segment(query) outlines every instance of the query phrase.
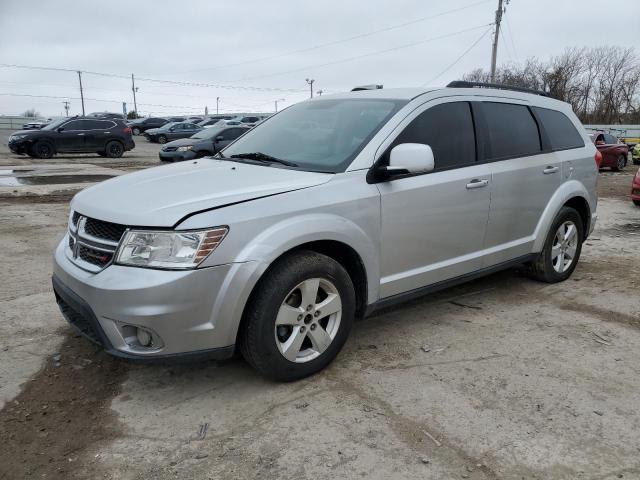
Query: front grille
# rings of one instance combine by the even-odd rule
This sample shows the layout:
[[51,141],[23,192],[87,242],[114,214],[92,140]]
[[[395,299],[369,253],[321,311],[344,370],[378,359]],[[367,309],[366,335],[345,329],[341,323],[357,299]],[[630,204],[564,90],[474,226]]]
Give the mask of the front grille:
[[62,313],[68,322],[73,326],[83,335],[96,344],[102,345],[101,339],[99,334],[93,326],[89,319],[85,318],[81,313],[75,310],[60,297],[56,295],[57,302]]
[[90,263],[99,267],[104,267],[110,263],[113,257],[113,253],[100,251],[83,245],[79,245],[78,250],[78,257],[84,261]]
[[107,267],[112,262],[120,240],[127,228],[126,226],[87,217],[74,211],[69,226],[69,236],[68,247],[73,262],[83,269],[96,273]]
[[86,233],[94,237],[115,242],[119,242],[127,227],[122,225],[89,218],[87,218],[84,229]]

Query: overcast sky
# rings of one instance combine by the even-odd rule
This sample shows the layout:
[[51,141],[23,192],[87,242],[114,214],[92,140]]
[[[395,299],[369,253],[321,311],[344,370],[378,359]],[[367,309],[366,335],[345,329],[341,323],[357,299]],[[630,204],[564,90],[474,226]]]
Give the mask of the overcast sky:
[[[138,77],[138,111],[144,114],[203,113],[205,105],[215,113],[216,97],[220,97],[220,111],[272,111],[277,99],[283,107],[308,97],[309,93],[305,78],[315,78],[314,89],[331,93],[343,91],[360,84],[381,83],[388,87],[443,85],[475,68],[489,66],[492,34],[488,25],[493,21],[498,0],[396,0],[392,1],[339,0],[309,1],[261,0],[224,1],[208,0],[128,1],[0,0],[0,64],[52,67]],[[612,45],[640,48],[637,24],[640,13],[640,0],[512,0],[507,7],[497,63],[520,62],[531,56],[547,58],[569,47]],[[0,114],[18,114],[31,107],[46,116],[63,115],[62,100],[69,99],[72,114],[81,114],[77,73],[0,67]],[[121,111],[123,100],[133,110],[130,79],[83,74],[86,111]],[[150,79],[205,84],[209,87],[155,82]],[[442,73],[475,43],[474,47],[446,72]],[[39,98],[25,95],[34,95],[63,98]]]

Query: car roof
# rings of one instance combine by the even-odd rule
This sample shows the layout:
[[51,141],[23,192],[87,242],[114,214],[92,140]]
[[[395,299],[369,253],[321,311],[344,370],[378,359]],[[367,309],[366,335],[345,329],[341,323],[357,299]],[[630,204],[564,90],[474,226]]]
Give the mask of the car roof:
[[404,100],[409,101],[426,94],[432,94],[436,96],[441,93],[444,96],[478,96],[504,98],[522,100],[528,101],[537,106],[546,106],[556,108],[566,109],[568,104],[554,98],[540,95],[533,93],[529,93],[513,90],[485,87],[481,88],[475,87],[462,88],[458,87],[445,87],[441,88],[398,88],[380,89],[360,90],[319,96],[310,101],[321,101],[324,99],[337,99],[360,98],[395,100]]

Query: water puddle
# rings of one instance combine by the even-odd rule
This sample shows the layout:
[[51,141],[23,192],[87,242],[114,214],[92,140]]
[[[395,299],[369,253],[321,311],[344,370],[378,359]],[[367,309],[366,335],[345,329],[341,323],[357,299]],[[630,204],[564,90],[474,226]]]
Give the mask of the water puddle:
[[[63,184],[86,183],[99,182],[114,177],[111,175],[62,175],[40,176],[32,176],[18,177],[10,174],[2,173],[7,171],[0,170],[0,186],[48,185]],[[19,172],[21,173],[25,171],[24,170]]]

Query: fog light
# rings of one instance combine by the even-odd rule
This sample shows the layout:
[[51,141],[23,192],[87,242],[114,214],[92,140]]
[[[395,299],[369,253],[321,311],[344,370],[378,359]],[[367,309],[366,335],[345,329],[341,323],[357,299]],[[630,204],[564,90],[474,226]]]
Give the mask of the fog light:
[[150,347],[152,343],[152,335],[147,331],[141,328],[137,328],[137,332],[136,334],[138,342],[141,346],[146,347]]

